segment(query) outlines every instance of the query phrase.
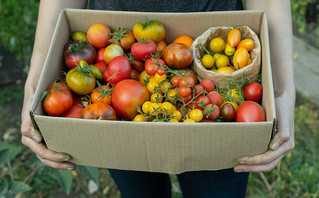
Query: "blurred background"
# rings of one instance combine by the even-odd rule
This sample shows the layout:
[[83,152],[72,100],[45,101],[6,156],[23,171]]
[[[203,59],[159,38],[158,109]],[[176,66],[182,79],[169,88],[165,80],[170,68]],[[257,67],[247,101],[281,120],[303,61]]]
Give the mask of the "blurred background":
[[[74,171],[60,171],[48,167],[44,167],[41,163],[29,149],[21,144],[20,128],[21,124],[20,117],[24,91],[24,83],[28,72],[38,12],[39,0],[22,1],[18,0],[0,0],[0,108],[0,197],[28,197],[32,198],[51,197],[108,197],[113,198],[121,196],[106,169],[100,169],[89,167],[79,167]],[[294,151],[283,159],[279,165],[270,173],[251,173],[246,197],[293,198],[314,198],[319,197],[319,118],[319,32],[319,0],[291,0],[294,36],[294,61],[295,81],[297,92],[295,115],[295,130],[296,142]],[[171,175],[172,180],[173,198],[182,197],[176,177]]]

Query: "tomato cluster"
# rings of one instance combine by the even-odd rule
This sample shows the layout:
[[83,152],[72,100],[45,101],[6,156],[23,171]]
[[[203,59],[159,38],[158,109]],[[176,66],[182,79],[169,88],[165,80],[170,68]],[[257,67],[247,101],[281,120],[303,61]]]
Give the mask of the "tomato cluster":
[[230,30],[227,36],[227,40],[226,41],[220,37],[216,37],[211,40],[209,44],[209,50],[205,48],[205,46],[201,44],[205,51],[205,54],[201,58],[202,65],[207,69],[217,73],[226,74],[230,74],[237,70],[242,68],[248,65],[252,62],[250,55],[250,51],[254,48],[254,41],[251,39],[245,39],[241,40],[241,36],[240,27],[235,27]]
[[[87,32],[73,32],[70,41],[65,45],[64,52],[65,65],[70,69],[66,73],[65,82],[55,82],[44,95],[44,109],[48,115],[76,118],[91,119],[114,120],[150,121],[163,122],[190,122],[213,121],[265,121],[265,114],[259,104],[262,92],[261,84],[254,82],[249,85],[245,82],[229,86],[229,90],[222,90],[215,86],[214,82],[208,79],[198,81],[195,73],[189,68],[193,57],[190,47],[194,41],[191,37],[184,35],[177,37],[174,42],[167,45],[164,39],[166,33],[163,24],[157,21],[150,21],[144,24],[138,23],[133,27],[133,31],[119,26],[113,33],[106,24],[95,24],[90,27]],[[254,101],[247,103],[244,99]]]

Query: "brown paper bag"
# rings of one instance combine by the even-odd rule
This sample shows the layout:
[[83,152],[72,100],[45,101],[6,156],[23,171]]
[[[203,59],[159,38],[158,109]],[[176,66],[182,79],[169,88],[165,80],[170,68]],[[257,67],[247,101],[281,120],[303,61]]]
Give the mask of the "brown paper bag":
[[226,43],[228,34],[231,29],[230,27],[212,27],[207,30],[201,35],[197,37],[192,46],[193,57],[193,61],[191,67],[195,72],[199,80],[206,79],[210,79],[219,87],[223,89],[227,87],[227,83],[232,79],[237,81],[241,79],[243,74],[248,78],[254,81],[257,79],[260,70],[261,54],[261,49],[260,42],[258,37],[253,30],[246,26],[242,26],[240,29],[241,35],[241,40],[248,38],[254,40],[254,48],[250,51],[250,55],[252,60],[251,64],[230,74],[222,74],[208,70],[202,65],[201,61],[201,57],[204,55],[205,51],[200,45],[200,43],[204,45],[206,49],[209,49],[210,42],[213,38],[218,37],[222,38]]

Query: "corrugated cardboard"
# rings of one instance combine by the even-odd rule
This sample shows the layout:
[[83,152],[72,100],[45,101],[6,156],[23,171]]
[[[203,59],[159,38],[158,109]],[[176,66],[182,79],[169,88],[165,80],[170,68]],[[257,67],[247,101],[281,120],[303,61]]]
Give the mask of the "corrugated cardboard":
[[[150,13],[80,10],[67,9],[62,12],[59,18],[47,59],[38,85],[32,106],[31,115],[35,125],[39,128],[49,149],[70,154],[73,156],[72,162],[81,165],[120,169],[170,173],[175,174],[188,171],[223,169],[233,167],[237,164],[236,159],[241,156],[258,154],[266,151],[273,132],[275,117],[274,97],[270,63],[267,22],[266,17],[262,11],[207,12],[203,13]],[[253,29],[260,38],[262,49],[262,64],[263,106],[266,111],[267,121],[258,123],[195,123],[191,124],[175,123],[158,123],[118,121],[87,120],[46,116],[43,113],[42,104],[40,100],[41,95],[56,79],[65,68],[63,60],[63,46],[68,41],[70,33],[76,31],[87,31],[90,26],[96,23],[105,23],[113,30],[119,26],[132,29],[135,23],[142,22],[146,19],[158,20],[164,24],[167,33],[165,39],[167,43],[172,42],[177,36],[184,35],[197,36],[212,26],[230,26],[236,24],[246,25]]]

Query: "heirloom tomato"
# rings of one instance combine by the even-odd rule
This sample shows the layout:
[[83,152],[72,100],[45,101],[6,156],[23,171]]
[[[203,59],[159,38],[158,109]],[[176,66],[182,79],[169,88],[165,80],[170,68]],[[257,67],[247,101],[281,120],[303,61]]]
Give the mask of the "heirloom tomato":
[[150,39],[154,41],[154,42],[158,42],[164,39],[165,35],[165,29],[162,23],[161,23],[157,21],[151,20],[144,23],[145,24],[139,23],[135,24],[133,28],[133,33],[135,37],[136,38],[142,41],[143,40]]
[[256,102],[252,101],[244,101],[244,102],[240,104],[236,113],[236,122],[262,122],[266,120],[266,117],[264,109]]
[[204,89],[208,92],[210,92],[214,90],[215,89],[215,85],[212,80],[208,79],[202,79],[204,80],[200,81],[200,85],[202,85]]
[[192,37],[185,35],[183,35],[178,37],[172,42],[175,43],[182,43],[186,45],[190,48],[192,45],[194,41]]
[[92,90],[91,94],[90,92],[91,102],[94,103],[103,103],[111,105],[111,99],[112,89],[108,84],[106,85],[100,85],[98,82],[98,87]]
[[262,87],[259,83],[255,82],[254,82],[250,84],[245,87],[244,92],[244,98],[247,100],[255,101],[255,102],[259,101],[262,95]]
[[213,39],[212,39],[210,43],[210,50],[214,52],[215,53],[222,53],[224,50],[226,45],[224,40],[222,38],[218,37],[217,37]]
[[74,118],[82,118],[82,114],[81,113],[84,108],[83,105],[80,105],[74,104],[74,101],[72,107],[62,114],[61,117]]
[[236,113],[235,109],[233,105],[229,103],[225,103],[221,108],[220,112],[221,118],[222,116],[223,121],[233,121],[235,118]]
[[48,89],[49,91],[53,91],[59,89],[64,89],[71,92],[70,88],[67,86],[67,84],[60,82],[54,82]]
[[193,57],[192,52],[188,46],[184,44],[180,43],[172,43],[166,47],[163,53],[162,57],[169,67],[173,68],[174,69],[183,69],[187,67],[191,64],[192,60]]
[[158,53],[162,54],[161,53],[163,52],[167,45],[165,42],[165,41],[162,40],[162,41],[156,43],[157,49],[156,49]]
[[102,73],[106,70],[107,66],[107,63],[105,61],[99,62],[98,62],[93,65],[95,66],[100,69],[100,70]]
[[73,98],[71,92],[67,90],[63,89],[55,89],[57,90],[50,91],[44,94],[47,94],[44,100],[44,109],[47,114],[53,116],[59,116],[61,115],[71,107],[73,103]]
[[110,63],[110,61],[114,58],[118,56],[124,56],[124,51],[121,46],[120,46],[116,44],[112,44],[108,46],[107,46],[104,53],[104,60],[106,63]]
[[151,56],[156,54],[156,45],[154,41],[150,39],[148,39],[148,40],[135,43],[132,45],[131,50],[132,53],[135,58],[138,59],[142,60],[143,59],[147,59],[151,57]]
[[107,25],[103,24],[94,24],[88,29],[87,34],[87,39],[91,45],[92,44],[95,48],[102,48],[106,46],[109,42],[108,42],[111,37],[110,32],[111,34],[111,31],[109,27]]
[[133,79],[139,81],[140,76],[139,75],[138,71],[134,69],[131,69],[131,74],[130,79]]
[[95,62],[104,62],[104,56],[105,48],[102,48],[98,49],[96,54],[96,58]]
[[94,103],[87,106],[82,110],[81,115],[82,113],[82,118],[87,119],[108,120],[115,120],[117,119],[116,114],[113,108],[109,105],[105,103]]
[[84,67],[77,66],[77,67],[72,69],[67,73],[66,78],[66,82],[70,89],[77,94],[81,95],[85,95],[90,93],[95,87],[95,83],[96,79],[90,70],[90,67]]
[[127,80],[123,80],[116,84],[113,90],[112,99],[112,104],[115,111],[118,116],[126,120],[131,120],[138,114],[137,110],[142,106],[144,102],[149,100],[150,95],[145,85],[135,80],[129,79],[125,79]]
[[220,93],[216,91],[212,91],[208,93],[207,96],[209,99],[211,104],[216,104],[217,106],[221,106],[222,104],[222,97]]
[[242,47],[247,49],[247,51],[250,51],[252,48],[253,50],[254,44],[253,40],[249,39],[245,39],[241,41],[240,42],[237,47],[237,48],[241,48]]
[[103,75],[104,80],[114,85],[121,81],[121,80],[128,79],[131,77],[131,68],[129,60],[126,57],[122,56],[117,56],[109,62],[108,67],[104,72]]
[[75,68],[80,61],[83,60],[87,62],[88,64],[92,64],[95,62],[96,56],[96,50],[93,46],[88,43],[85,43],[81,41],[71,41],[64,46],[64,56],[65,64],[71,69]]
[[218,118],[220,114],[220,109],[216,104],[212,105],[214,104],[209,104],[206,106],[206,110],[205,108],[203,112],[204,113],[204,117],[205,119],[214,120]]
[[132,68],[133,68],[139,72],[143,72],[145,69],[144,62],[141,60],[133,58],[133,61],[132,59],[131,64]]
[[135,44],[135,38],[132,32],[130,30],[120,27],[119,28],[113,31],[113,33],[111,33],[112,38],[108,41],[111,42],[113,44],[117,44],[121,46],[124,50],[129,50],[131,47],[134,42]]

